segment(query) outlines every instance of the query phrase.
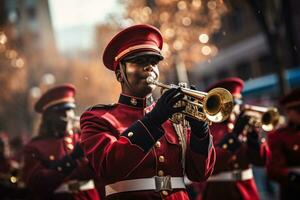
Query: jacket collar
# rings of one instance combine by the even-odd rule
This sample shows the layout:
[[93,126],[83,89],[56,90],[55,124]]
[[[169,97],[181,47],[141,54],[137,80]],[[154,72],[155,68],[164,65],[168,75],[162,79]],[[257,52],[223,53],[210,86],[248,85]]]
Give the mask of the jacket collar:
[[132,107],[137,108],[144,108],[148,107],[153,104],[154,100],[152,95],[149,96],[144,98],[140,98],[123,94],[121,94],[119,98],[119,103],[122,104]]

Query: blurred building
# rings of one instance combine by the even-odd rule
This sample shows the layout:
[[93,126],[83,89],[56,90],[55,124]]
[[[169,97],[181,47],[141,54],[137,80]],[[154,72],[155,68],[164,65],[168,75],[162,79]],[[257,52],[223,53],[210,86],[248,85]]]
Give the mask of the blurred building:
[[50,56],[55,56],[57,53],[56,49],[53,29],[51,21],[50,13],[49,9],[48,0],[2,0],[4,4],[4,12],[6,15],[6,25],[10,27],[11,31],[11,37],[22,42],[22,47],[26,50],[25,54],[39,52],[39,56],[40,55],[46,54]]
[[[299,37],[296,31],[299,26],[299,15],[297,11],[299,8],[299,1],[294,0],[284,1],[277,0],[271,1],[259,1],[255,0],[247,1],[229,0],[230,12],[223,17],[222,26],[221,30],[215,34],[211,39],[219,47],[219,52],[217,56],[205,62],[200,63],[190,72],[191,82],[197,82],[202,89],[217,80],[230,76],[237,76],[246,81],[246,86],[244,92],[244,96],[251,98],[255,98],[259,97],[273,99],[278,97],[282,91],[280,91],[280,87],[284,87],[285,91],[292,87],[300,87],[299,52],[296,47],[299,47]],[[261,93],[268,94],[262,96]]]
[[[48,0],[0,0],[0,8],[1,12],[0,19],[0,27],[7,37],[7,51],[14,50],[15,54],[22,56],[24,60],[25,64],[21,71],[25,74],[22,78],[15,78],[15,81],[23,87],[17,91],[6,91],[12,97],[13,101],[9,101],[5,102],[5,106],[0,115],[0,118],[3,124],[0,128],[5,129],[13,136],[32,129],[33,120],[32,101],[36,100],[31,98],[29,90],[34,86],[46,89],[49,85],[40,78],[46,73],[51,73],[54,69],[59,58],[57,52],[48,2]],[[12,72],[12,79],[18,73]]]

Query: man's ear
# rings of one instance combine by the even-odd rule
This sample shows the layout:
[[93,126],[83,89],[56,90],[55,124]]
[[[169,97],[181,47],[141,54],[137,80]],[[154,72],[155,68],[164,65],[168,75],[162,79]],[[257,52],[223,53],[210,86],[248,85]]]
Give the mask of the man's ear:
[[120,71],[120,69],[119,69],[115,72],[117,80],[117,81],[121,83],[123,82],[123,77]]

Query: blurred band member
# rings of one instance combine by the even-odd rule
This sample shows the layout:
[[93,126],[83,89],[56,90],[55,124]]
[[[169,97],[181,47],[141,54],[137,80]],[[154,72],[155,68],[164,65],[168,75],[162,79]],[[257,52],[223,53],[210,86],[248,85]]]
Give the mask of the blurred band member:
[[236,77],[229,77],[218,82],[209,87],[208,91],[217,87],[222,87],[230,91],[234,98],[235,105],[229,119],[222,123],[216,123],[211,125],[211,132],[214,138],[214,143],[216,150],[216,162],[213,174],[208,180],[203,189],[202,198],[209,200],[232,199],[257,200],[259,197],[258,191],[254,180],[251,165],[263,166],[265,163],[269,155],[269,151],[266,143],[264,140],[260,140],[257,129],[249,124],[249,117],[243,114],[240,109],[240,105],[242,101],[242,97],[241,92],[245,83],[240,79]]
[[183,179],[185,173],[191,180],[198,181],[207,179],[212,172],[215,159],[214,148],[212,144],[212,140],[207,123],[190,119],[190,128],[184,130],[174,126],[169,119],[174,113],[182,111],[185,107],[174,107],[184,96],[180,88],[174,88],[167,91],[155,103],[152,96],[155,85],[146,83],[149,76],[158,81],[159,75],[159,63],[163,58],[161,52],[163,41],[161,34],[155,27],[148,25],[136,25],[125,29],[117,34],[110,42],[104,51],[103,60],[106,67],[115,72],[122,89],[118,103],[111,105],[96,105],[85,111],[81,117],[81,128],[82,132],[81,143],[88,158],[97,173],[105,183],[106,199],[135,199],[152,200],[157,199],[184,200],[188,198]]
[[37,195],[39,199],[87,199],[99,199],[99,196],[95,188],[95,184],[93,179],[94,175],[92,170],[89,165],[79,144],[79,133],[77,128],[73,127],[73,123],[76,118],[74,110],[75,106],[75,87],[69,84],[64,84],[53,88],[44,93],[40,98],[35,105],[35,111],[42,114],[42,121],[40,126],[39,135],[31,140],[25,147],[24,171],[23,173],[24,179],[30,189]]
[[286,113],[287,121],[288,121],[287,125],[276,130],[272,133],[268,134],[268,141],[270,148],[272,157],[271,161],[267,164],[268,173],[269,177],[275,181],[279,182],[280,186],[280,196],[282,200],[291,199],[299,199],[300,195],[300,88],[295,89],[285,96],[280,100],[280,105],[285,109]]

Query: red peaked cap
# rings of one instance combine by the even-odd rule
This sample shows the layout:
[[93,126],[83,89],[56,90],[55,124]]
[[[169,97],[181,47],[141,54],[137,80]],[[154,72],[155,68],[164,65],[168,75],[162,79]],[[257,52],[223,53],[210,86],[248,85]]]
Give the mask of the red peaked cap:
[[75,103],[74,105],[75,100],[74,95],[75,97],[75,88],[73,85],[69,84],[64,84],[52,88],[45,92],[36,103],[34,109],[35,107],[35,111],[39,113],[43,113],[45,111],[49,108],[56,105],[64,103],[71,103],[72,106],[75,107]]
[[111,70],[115,72],[118,67],[118,63],[124,58],[130,56],[134,54],[139,53],[139,55],[143,54],[154,55],[158,56],[163,59],[161,52],[163,43],[163,39],[160,31],[156,28],[150,25],[144,24],[136,25],[127,28],[123,30],[113,37],[106,47],[103,54],[103,62],[106,67]]
[[233,96],[237,98],[241,98],[241,93],[244,87],[244,81],[241,79],[237,77],[230,77],[221,80],[215,83],[206,89],[207,92],[214,88],[219,87],[221,87],[227,89]]
[[286,108],[288,108],[300,106],[300,88],[295,88],[297,89],[294,89],[280,99],[279,103]]

